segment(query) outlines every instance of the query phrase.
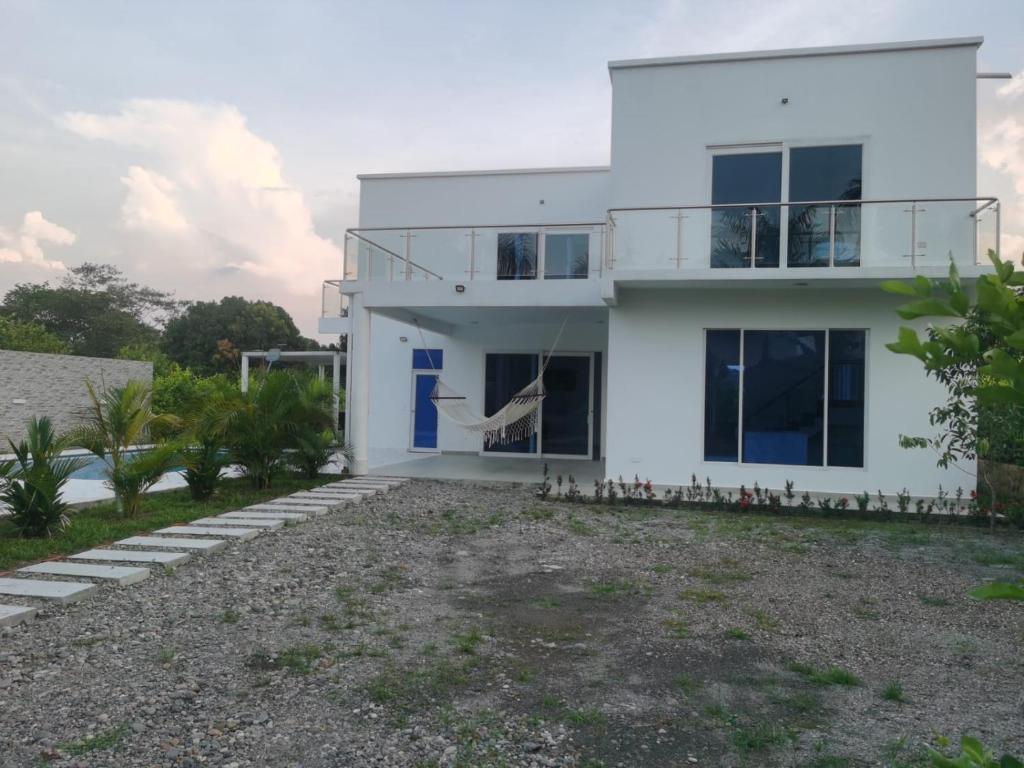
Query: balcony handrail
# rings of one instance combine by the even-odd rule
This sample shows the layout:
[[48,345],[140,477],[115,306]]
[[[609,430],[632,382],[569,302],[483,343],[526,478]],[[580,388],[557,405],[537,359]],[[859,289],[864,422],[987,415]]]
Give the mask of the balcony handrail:
[[372,227],[347,228],[346,232],[358,236],[357,233],[365,231],[374,232],[418,230],[447,230],[470,229],[532,229],[602,227],[606,225],[605,221],[597,222],[544,223],[489,224],[449,225],[407,226]]
[[[385,253],[391,258],[397,260],[408,267],[417,269],[440,280],[444,279],[442,276],[423,266],[405,257],[400,255],[364,236],[359,233],[358,228],[351,228],[346,230],[346,235],[350,235]],[[409,229],[407,228],[398,228],[401,229]]]
[[748,203],[692,204],[663,206],[645,206],[609,208],[607,213],[629,212],[716,209],[725,208],[761,208],[795,206],[812,206],[839,205],[852,206],[864,204],[927,203],[946,203],[967,202],[984,203],[971,213],[972,217],[986,208],[999,203],[998,197],[911,197],[909,198],[876,198],[793,201],[752,202]]

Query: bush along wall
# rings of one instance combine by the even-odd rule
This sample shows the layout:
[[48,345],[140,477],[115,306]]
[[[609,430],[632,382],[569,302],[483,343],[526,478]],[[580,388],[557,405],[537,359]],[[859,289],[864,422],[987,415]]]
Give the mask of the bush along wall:
[[[940,487],[935,497],[914,499],[905,488],[892,499],[879,491],[873,495],[866,491],[860,495],[835,497],[804,492],[798,494],[792,481],[787,481],[783,490],[777,492],[754,485],[750,489],[742,485],[738,492],[720,490],[706,477],[703,483],[693,474],[689,485],[666,489],[659,494],[649,479],[642,482],[637,474],[632,481],[606,479],[602,481],[595,480],[592,489],[584,492],[571,474],[565,478],[558,474],[553,481],[545,463],[543,478],[537,489],[539,499],[611,506],[639,506],[787,515],[815,515],[877,520],[914,520],[962,524],[989,525],[991,510],[979,500],[975,492],[966,493],[961,487],[950,492]],[[1024,509],[1004,508],[996,510],[996,520],[1001,524],[1024,528]]]

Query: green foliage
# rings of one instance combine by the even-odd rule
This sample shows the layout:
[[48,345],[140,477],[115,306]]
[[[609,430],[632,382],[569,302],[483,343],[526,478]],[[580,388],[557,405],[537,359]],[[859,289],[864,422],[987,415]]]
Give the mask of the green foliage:
[[18,284],[5,295],[0,312],[21,322],[40,325],[63,342],[73,354],[112,358],[126,345],[155,342],[159,335],[159,327],[166,318],[179,310],[180,304],[170,294],[128,282],[116,267],[87,263],[71,269],[60,284],[38,283]]
[[331,383],[308,375],[298,380],[294,419],[294,444],[288,458],[290,464],[304,477],[311,479],[316,477],[322,468],[328,464],[333,456],[336,438],[333,428],[332,393]]
[[47,537],[65,528],[68,523],[67,512],[70,506],[63,501],[62,490],[71,474],[88,462],[86,458],[61,457],[59,453],[67,447],[67,439],[56,435],[48,417],[35,417],[29,422],[27,439],[16,444],[8,440],[15,458],[0,462],[0,500],[11,509],[9,520],[24,537]]
[[288,313],[282,308],[266,301],[249,301],[241,297],[224,297],[218,302],[199,302],[192,304],[179,316],[167,323],[163,339],[163,349],[171,360],[200,374],[238,371],[241,351],[276,348],[296,350],[315,349],[320,347],[315,341],[302,337]]
[[220,391],[207,401],[201,417],[203,430],[217,437],[228,449],[232,462],[241,465],[256,488],[271,487],[274,478],[286,464],[288,457],[286,452],[296,447],[298,435],[309,430],[322,431],[329,428],[333,420],[328,400],[306,397],[304,383],[296,376],[284,371],[275,371],[252,381],[248,392],[233,390]]
[[964,735],[961,739],[961,754],[955,757],[948,757],[933,749],[929,748],[929,757],[934,768],[1024,768],[1024,763],[1009,754],[1005,754],[997,760],[993,752],[986,749],[979,739]]
[[168,444],[159,445],[149,450],[139,451],[137,447],[147,442],[153,429],[159,427],[165,428],[175,421],[174,417],[154,414],[150,406],[150,390],[143,381],[131,381],[122,387],[109,388],[98,393],[91,382],[86,382],[90,401],[85,423],[70,435],[74,443],[106,461],[107,485],[113,490],[120,509],[129,518],[138,513],[143,496],[174,464],[177,453],[175,446]]
[[1002,599],[1009,600],[1024,601],[1024,584],[1013,584],[996,582],[981,586],[973,590],[969,593],[971,597],[981,600],[989,600]]
[[15,351],[60,354],[66,354],[69,350],[68,345],[57,336],[51,333],[43,326],[37,323],[20,321],[16,318],[0,316],[0,349]]
[[216,490],[217,484],[230,461],[227,455],[221,448],[218,440],[206,436],[195,442],[188,442],[180,448],[179,455],[184,468],[181,474],[187,483],[192,499],[202,501],[211,497]]
[[154,377],[165,375],[177,366],[159,348],[155,343],[146,341],[128,344],[118,349],[117,359],[149,362],[153,364]]
[[927,339],[922,339],[913,328],[901,327],[896,342],[886,345],[891,351],[919,358],[929,373],[934,375],[950,389],[949,413],[938,421],[948,430],[936,445],[945,464],[961,456],[972,458],[976,453],[985,454],[987,445],[974,443],[972,397],[981,405],[1024,406],[1024,307],[1020,290],[1024,283],[1024,273],[1015,272],[1013,262],[1004,262],[989,252],[996,272],[977,278],[974,300],[961,282],[955,264],[951,263],[947,280],[935,281],[919,276],[910,282],[890,281],[882,284],[885,291],[915,299],[896,310],[903,319],[950,318],[953,323],[931,323]]

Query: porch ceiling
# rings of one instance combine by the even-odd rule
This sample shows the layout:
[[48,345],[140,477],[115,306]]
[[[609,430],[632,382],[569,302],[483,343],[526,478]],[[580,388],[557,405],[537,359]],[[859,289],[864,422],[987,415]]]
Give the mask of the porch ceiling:
[[441,324],[446,326],[532,324],[560,324],[567,316],[570,324],[607,324],[608,308],[602,306],[578,307],[434,307],[391,310],[380,308],[373,311],[406,322],[419,319],[424,326]]

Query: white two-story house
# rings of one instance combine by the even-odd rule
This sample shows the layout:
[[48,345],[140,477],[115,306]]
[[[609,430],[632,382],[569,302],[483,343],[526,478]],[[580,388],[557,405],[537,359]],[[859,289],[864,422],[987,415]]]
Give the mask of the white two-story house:
[[[610,62],[612,129],[610,165],[603,167],[361,175],[360,226],[348,232],[343,279],[327,281],[321,330],[348,336],[346,429],[360,473],[426,454],[473,454],[485,467],[522,457],[577,459],[606,477],[647,478],[657,484],[688,484],[692,473],[724,488],[744,485],[844,494],[902,490],[929,497],[942,488],[973,487],[973,467],[938,469],[933,453],[901,449],[898,436],[932,434],[927,411],[944,400],[944,391],[916,361],[885,350],[902,322],[894,311],[901,301],[879,289],[884,279],[945,276],[951,257],[967,281],[987,270],[986,250],[999,248],[999,203],[976,192],[976,57],[980,38]],[[550,354],[536,432],[524,438],[484,446],[481,436],[439,417],[429,395],[438,374],[480,414],[490,415],[533,378]]]

